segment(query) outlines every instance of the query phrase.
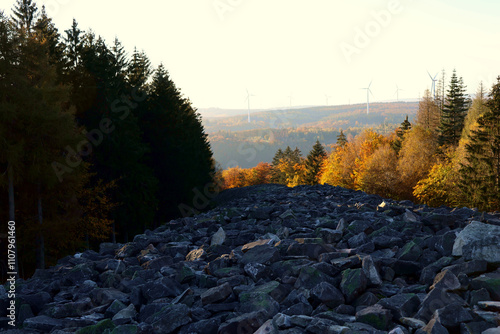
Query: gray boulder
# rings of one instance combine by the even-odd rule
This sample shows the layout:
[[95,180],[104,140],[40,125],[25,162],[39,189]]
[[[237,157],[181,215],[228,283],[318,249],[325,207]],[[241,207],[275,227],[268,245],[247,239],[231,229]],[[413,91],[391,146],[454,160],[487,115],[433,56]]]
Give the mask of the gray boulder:
[[467,260],[484,260],[490,263],[500,263],[500,226],[490,225],[476,221],[472,221],[469,225],[464,228],[458,235],[453,246],[453,256],[462,256]]

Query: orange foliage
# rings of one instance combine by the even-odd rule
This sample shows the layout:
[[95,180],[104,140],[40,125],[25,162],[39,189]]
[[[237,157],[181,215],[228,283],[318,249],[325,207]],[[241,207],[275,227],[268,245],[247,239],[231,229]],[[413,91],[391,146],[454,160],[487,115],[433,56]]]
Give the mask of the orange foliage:
[[419,181],[427,177],[429,171],[434,164],[436,160],[437,141],[436,136],[431,130],[416,126],[409,131],[405,137],[399,155],[397,170],[400,176],[399,188],[399,198],[403,199],[414,200],[413,190]]
[[242,169],[238,167],[230,168],[226,170],[222,171],[222,176],[223,182],[222,189],[228,189],[248,186],[268,183],[270,178],[271,167],[270,163],[260,162],[256,167],[247,169]]
[[114,181],[104,184],[100,179],[95,185],[91,186],[90,185],[82,190],[79,197],[83,210],[83,214],[80,232],[79,230],[81,236],[100,241],[108,239],[110,237],[112,230],[111,226],[113,221],[110,217],[110,213],[117,205],[116,203],[112,202],[108,193],[109,190],[116,187],[116,182]]
[[381,146],[367,159],[365,171],[360,179],[361,189],[368,193],[373,193],[388,198],[395,197],[397,185],[397,175],[396,171],[397,161],[397,156],[395,151],[387,143]]
[[388,142],[387,138],[371,130],[366,130],[349,142],[343,147],[337,147],[329,156],[324,165],[321,180],[322,184],[326,183],[331,185],[340,186],[353,189],[362,190],[362,180],[367,168],[367,163],[371,156],[380,145]]

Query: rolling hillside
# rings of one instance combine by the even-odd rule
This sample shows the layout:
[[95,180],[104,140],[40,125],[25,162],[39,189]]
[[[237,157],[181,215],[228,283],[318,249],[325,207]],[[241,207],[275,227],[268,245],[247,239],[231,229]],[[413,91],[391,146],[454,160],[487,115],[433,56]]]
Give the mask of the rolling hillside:
[[[392,103],[370,103],[370,113],[366,114],[366,104],[314,107],[259,111],[251,112],[251,122],[248,124],[248,117],[244,110],[203,109],[199,110],[214,153],[214,157],[223,169],[235,166],[246,168],[253,167],[262,161],[270,162],[278,148],[284,148],[288,145],[293,148],[298,147],[305,157],[317,139],[326,146],[334,144],[341,128],[349,136],[354,136],[366,128],[372,128],[381,133],[387,133],[393,131],[404,119],[408,115],[411,122],[418,111],[418,102],[394,102]],[[238,112],[243,113],[239,115],[233,115]]]

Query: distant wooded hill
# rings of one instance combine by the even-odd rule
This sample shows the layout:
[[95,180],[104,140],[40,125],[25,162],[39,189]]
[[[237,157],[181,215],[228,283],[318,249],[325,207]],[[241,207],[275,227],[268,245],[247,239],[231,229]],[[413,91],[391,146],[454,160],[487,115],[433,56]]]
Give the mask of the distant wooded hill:
[[[391,132],[409,115],[410,122],[416,114],[418,109],[418,102],[394,102],[390,103],[370,103],[370,113],[366,114],[366,104],[298,108],[260,111],[251,113],[251,122],[248,124],[248,116],[244,110],[204,109],[199,110],[214,153],[214,157],[223,169],[236,166],[243,168],[255,167],[260,162],[270,162],[278,149],[288,146],[293,148],[298,147],[305,156],[312,147],[317,139],[326,146],[334,144],[341,128],[348,137],[357,135],[362,129],[372,128],[378,132],[384,134]],[[243,113],[238,116],[234,113]]]

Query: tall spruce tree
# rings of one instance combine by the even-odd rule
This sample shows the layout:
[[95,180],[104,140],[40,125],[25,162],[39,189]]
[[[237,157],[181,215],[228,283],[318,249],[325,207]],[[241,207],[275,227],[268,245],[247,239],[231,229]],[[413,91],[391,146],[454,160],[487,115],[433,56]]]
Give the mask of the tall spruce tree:
[[278,167],[282,158],[284,158],[284,153],[280,147],[275,154],[272,161],[271,175],[270,179],[271,183],[284,184],[286,183],[286,175],[285,175],[280,171]]
[[470,143],[466,145],[466,163],[460,168],[461,176],[460,187],[464,193],[465,197],[467,201],[466,205],[477,207],[481,210],[500,210],[500,77],[498,77],[497,82],[493,87],[491,91],[490,98],[486,104],[489,109],[481,116],[477,120],[478,126],[477,130],[471,130],[470,139]]
[[458,78],[455,69],[452,74],[449,87],[447,92],[446,101],[444,104],[441,117],[441,123],[439,129],[439,141],[440,145],[444,145],[457,146],[460,139],[464,124],[465,117],[470,104],[470,99],[465,93],[466,86],[464,84],[462,78]]
[[348,142],[346,137],[341,128],[340,134],[337,137],[337,142],[336,142],[338,147],[344,147],[347,143]]
[[77,21],[73,19],[72,27],[64,31],[66,35],[64,38],[64,43],[66,47],[65,54],[68,67],[74,71],[78,65],[80,61],[83,44],[82,36],[83,32],[79,29]]
[[306,170],[305,179],[305,183],[308,185],[315,185],[319,183],[320,174],[323,163],[327,156],[326,152],[322,144],[317,140],[313,146],[306,159],[305,166]]
[[100,128],[103,120],[110,125],[102,136],[94,136],[93,153],[86,158],[92,165],[91,171],[94,175],[94,182],[101,179],[105,184],[115,181],[117,186],[111,190],[113,202],[118,203],[113,212],[113,220],[115,224],[113,238],[116,232],[120,241],[128,241],[133,235],[143,232],[153,221],[157,204],[155,195],[157,183],[151,168],[143,162],[149,148],[143,141],[137,117],[137,110],[146,106],[146,96],[139,91],[144,91],[145,87],[131,87],[124,80],[123,74],[129,65],[124,66],[115,58],[116,54],[107,46],[103,39],[90,32],[84,35],[78,64],[75,69],[70,68],[73,88],[72,99],[76,106],[78,122],[87,129],[89,137]]
[[[132,57],[128,65],[127,71],[127,75],[128,83],[132,88],[145,87],[146,83],[148,79],[152,73],[150,60],[144,52],[139,52],[136,47],[133,52]],[[121,45],[115,43],[115,47],[117,54],[122,53],[119,51]],[[117,61],[119,61],[120,57],[117,57]]]
[[[173,82],[164,66],[160,65],[154,73],[149,92],[149,97],[146,110],[140,114],[140,124],[145,142],[149,145],[150,149],[147,160],[159,182],[159,187],[157,195],[159,202],[156,220],[161,222],[179,215],[189,213],[184,208],[193,208],[197,211],[205,208],[208,200],[207,196],[215,169],[213,162],[211,148],[201,122],[200,116],[192,106],[189,100],[183,97],[180,91]],[[204,199],[194,199],[199,193],[204,194]],[[134,71],[134,73],[143,73],[143,71]],[[145,65],[144,61],[137,62]]]
[[35,2],[31,0],[17,0],[12,10],[13,12],[12,20],[21,34],[25,34],[30,35],[38,14],[38,8]]
[[34,30],[38,35],[38,39],[45,40],[44,42],[47,46],[49,56],[49,60],[51,64],[56,66],[58,77],[59,79],[61,76],[62,70],[64,66],[63,60],[64,56],[64,52],[65,46],[61,43],[60,39],[60,35],[51,18],[48,17],[44,6],[43,5],[41,12],[35,25]]
[[[57,36],[52,40],[47,36],[45,31],[37,27],[27,34],[22,26],[14,25],[16,29],[8,33],[9,25],[2,25],[7,31],[8,40],[0,37],[3,56],[9,55],[13,57],[0,66],[6,87],[2,91],[1,103],[2,117],[0,135],[3,144],[1,161],[7,161],[9,176],[9,193],[13,192],[14,185],[16,185],[19,202],[17,206],[22,218],[19,228],[23,230],[23,239],[19,241],[20,248],[30,244],[28,254],[36,250],[36,268],[44,268],[46,255],[45,249],[46,237],[54,231],[54,225],[72,205],[70,199],[77,193],[71,181],[59,183],[53,168],[53,164],[64,159],[63,148],[68,145],[75,146],[81,138],[77,131],[72,110],[68,108],[69,88],[59,84],[56,65],[51,57],[51,42],[57,42]],[[80,168],[74,168],[71,179],[79,175]],[[69,219],[67,229],[71,229]],[[35,240],[29,240],[32,235]]]

